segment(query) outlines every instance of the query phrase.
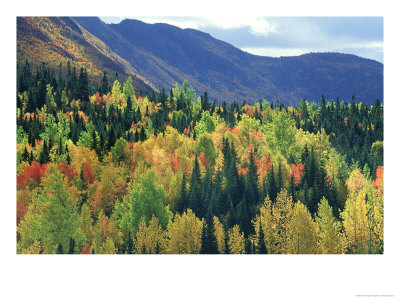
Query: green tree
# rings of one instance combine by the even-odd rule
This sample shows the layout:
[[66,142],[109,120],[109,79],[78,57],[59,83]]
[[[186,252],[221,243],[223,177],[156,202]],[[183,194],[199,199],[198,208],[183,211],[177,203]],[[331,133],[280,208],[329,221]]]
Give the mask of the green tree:
[[285,158],[288,158],[292,148],[295,146],[296,142],[296,137],[295,139],[296,131],[295,124],[293,119],[284,111],[280,111],[274,119],[273,117],[273,121],[266,126],[266,140],[271,150],[276,152],[280,152]]
[[66,187],[68,183],[63,177],[61,173],[56,169],[52,169],[50,175],[44,179],[44,191],[37,196],[37,204],[44,208],[31,212],[33,219],[32,223],[21,221],[18,230],[21,235],[27,235],[20,238],[25,241],[30,240],[27,244],[23,245],[25,249],[37,239],[43,245],[45,253],[53,253],[67,251],[70,249],[70,243],[71,237],[74,241],[74,248],[83,245],[86,240],[85,236],[80,228],[80,219],[76,207],[72,204],[71,197]]
[[126,97],[130,97],[132,99],[134,98],[135,94],[134,88],[132,84],[132,78],[129,76],[125,82],[123,88],[123,93],[125,96]]
[[118,164],[125,159],[125,148],[127,144],[127,140],[126,142],[123,138],[119,138],[121,139],[118,139],[113,147],[111,147],[112,158],[114,162],[117,162]]
[[200,121],[198,121],[194,129],[196,133],[197,136],[199,136],[204,133],[213,133],[217,125],[217,120],[211,116],[209,111],[204,111],[201,113],[201,117]]
[[154,215],[158,220],[163,229],[166,229],[168,223],[171,217],[171,214],[168,207],[164,206],[168,198],[168,196],[161,185],[157,184],[157,178],[155,173],[151,170],[141,177],[140,182],[132,187],[128,196],[124,197],[122,202],[118,202],[116,203],[114,212],[118,220],[120,226],[126,233],[130,234],[138,229],[139,223],[143,218],[148,225],[148,223]]

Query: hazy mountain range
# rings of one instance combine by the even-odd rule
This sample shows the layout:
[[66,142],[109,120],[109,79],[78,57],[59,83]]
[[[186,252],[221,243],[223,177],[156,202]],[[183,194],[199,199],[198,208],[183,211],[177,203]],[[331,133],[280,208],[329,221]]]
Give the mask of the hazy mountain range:
[[296,104],[302,99],[319,101],[323,92],[329,101],[338,98],[349,102],[353,94],[357,101],[373,104],[377,98],[383,100],[383,64],[376,61],[347,54],[331,53],[313,53],[297,56],[276,58],[253,55],[243,51],[206,33],[192,29],[183,29],[167,24],[149,24],[136,20],[125,20],[118,24],[106,24],[96,17],[64,17],[60,18],[17,18],[17,46],[18,60],[45,61],[57,68],[59,61],[71,61],[74,65],[87,67],[94,76],[100,77],[103,69],[113,76],[117,71],[123,79],[129,75],[135,75],[135,87],[144,91],[164,87],[168,91],[176,82],[182,83],[186,78],[199,94],[207,91],[210,98],[219,101],[245,100],[252,102],[262,98],[271,101],[278,100],[285,104]]

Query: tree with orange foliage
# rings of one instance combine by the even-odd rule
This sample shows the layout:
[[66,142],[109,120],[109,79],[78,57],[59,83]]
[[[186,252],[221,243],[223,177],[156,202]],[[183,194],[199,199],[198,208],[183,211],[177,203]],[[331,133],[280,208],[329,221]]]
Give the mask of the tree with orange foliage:
[[259,186],[262,187],[267,177],[267,175],[272,165],[272,162],[267,152],[264,152],[261,158],[259,158],[256,154],[255,157],[255,163],[257,167],[257,173],[259,181]]
[[294,182],[297,186],[300,183],[302,175],[303,175],[303,171],[304,165],[300,163],[296,164],[298,165],[291,164],[291,169],[293,173],[294,177]]
[[83,181],[87,184],[91,184],[94,182],[95,178],[95,176],[91,166],[88,162],[84,162],[82,169],[82,171],[81,176]]
[[58,165],[58,168],[63,175],[67,178],[70,183],[73,178],[78,176],[78,173],[74,166],[69,164],[64,161],[60,161]]
[[33,160],[32,165],[28,166],[22,174],[18,175],[17,180],[17,185],[18,189],[23,189],[27,187],[27,186],[31,189],[33,189],[41,184],[41,179],[45,174],[48,164],[49,163],[43,164],[41,164]]
[[171,151],[169,155],[169,162],[175,174],[178,170],[179,163],[180,161],[180,157],[176,155],[174,151]]

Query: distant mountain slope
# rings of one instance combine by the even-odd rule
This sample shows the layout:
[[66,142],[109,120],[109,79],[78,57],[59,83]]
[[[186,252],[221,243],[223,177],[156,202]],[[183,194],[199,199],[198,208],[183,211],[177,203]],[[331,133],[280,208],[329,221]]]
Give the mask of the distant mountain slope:
[[313,53],[299,56],[275,58],[252,55],[214,38],[210,35],[193,29],[182,29],[166,24],[147,24],[137,20],[125,20],[118,24],[106,24],[96,17],[76,17],[75,20],[84,28],[107,44],[110,49],[129,62],[134,69],[156,87],[170,87],[176,82],[181,82],[186,78],[200,94],[206,90],[212,98],[227,101],[249,99],[254,101],[259,99],[278,100],[286,104],[298,103],[302,98],[319,101],[323,92],[328,100],[338,97],[349,102],[353,94],[357,100],[372,105],[377,98],[383,100],[383,65],[379,62],[350,55],[335,53]]
[[110,50],[108,46],[69,17],[17,17],[17,59],[20,63],[28,60],[33,66],[45,61],[52,68],[57,69],[62,62],[62,67],[66,68],[68,60],[72,67],[80,68],[85,66],[94,80],[99,80],[103,75],[103,71],[106,71],[112,79],[117,72],[120,78],[125,78],[129,75],[132,75],[134,85],[137,90],[148,91],[152,88],[139,76],[128,62]]

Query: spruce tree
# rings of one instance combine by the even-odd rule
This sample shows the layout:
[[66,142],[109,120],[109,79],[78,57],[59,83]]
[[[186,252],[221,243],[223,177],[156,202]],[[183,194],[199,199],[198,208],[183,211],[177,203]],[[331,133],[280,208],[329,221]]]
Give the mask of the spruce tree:
[[74,254],[75,252],[75,241],[71,236],[70,238],[69,246],[69,250],[68,254]]
[[78,99],[79,99],[84,102],[88,102],[89,100],[89,80],[87,72],[85,68],[81,68],[78,82],[78,92],[79,94]]
[[211,215],[208,215],[206,219],[203,224],[202,235],[202,245],[200,251],[201,254],[218,254],[218,248],[216,238],[214,232],[213,220]]
[[244,244],[245,250],[245,254],[253,254],[253,246],[251,240],[249,238],[245,238],[245,242]]
[[279,193],[284,187],[282,171],[281,163],[280,162],[278,167],[277,182],[277,192]]
[[272,165],[267,175],[267,193],[269,196],[272,202],[275,202],[277,196],[278,190],[277,192],[277,187],[274,174],[273,165]]
[[29,159],[29,154],[26,147],[25,147],[23,152],[22,155],[22,161],[27,161],[28,163]]
[[175,202],[174,209],[175,207],[175,212],[181,215],[185,210],[187,208],[187,204],[186,185],[186,175],[184,172],[181,184],[180,193],[178,197]]
[[288,188],[288,194],[292,196],[293,201],[296,202],[295,195],[295,188],[294,175],[292,172],[291,176],[290,181]]
[[261,224],[261,220],[259,223],[259,233],[257,247],[257,254],[268,254],[268,252],[265,244],[264,233]]
[[254,157],[254,153],[252,150],[249,157],[249,170],[246,175],[246,186],[245,188],[247,196],[247,201],[250,206],[252,206],[257,205],[260,199],[258,198],[260,197],[258,187],[258,181],[257,168],[255,164]]
[[104,72],[99,91],[101,96],[105,94],[106,95],[110,92],[110,88],[108,84],[108,80],[107,77],[106,72]]
[[197,156],[196,157],[194,162],[194,166],[192,172],[190,188],[189,199],[189,205],[190,207],[196,215],[197,216],[201,218],[203,215],[203,205],[201,197],[201,178],[199,164]]
[[62,245],[63,244],[59,243],[57,248],[57,252],[55,253],[60,254],[64,254]]
[[107,148],[109,152],[111,149],[111,147],[113,147],[116,141],[116,139],[113,126],[110,126],[110,129],[109,134]]
[[39,163],[44,164],[48,162],[49,160],[49,152],[46,141],[45,139],[43,142],[43,147],[41,152],[39,156]]
[[29,162],[28,160],[29,164],[31,164],[34,159],[33,152],[31,149],[30,153]]

